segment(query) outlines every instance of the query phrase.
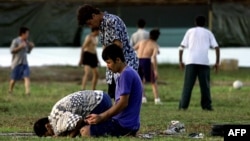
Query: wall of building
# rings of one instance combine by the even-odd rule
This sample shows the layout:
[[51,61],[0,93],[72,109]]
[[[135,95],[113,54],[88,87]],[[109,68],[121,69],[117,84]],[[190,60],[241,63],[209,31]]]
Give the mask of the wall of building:
[[[209,10],[208,0],[191,0],[187,1],[181,0],[157,0],[153,1],[149,0],[99,0],[84,0],[86,1],[74,0],[51,1],[43,0],[7,0],[0,2],[0,32],[1,36],[0,41],[0,46],[9,46],[12,39],[18,36],[18,30],[20,26],[26,26],[30,28],[31,32],[31,39],[35,42],[37,46],[79,46],[82,40],[88,32],[88,29],[80,29],[77,24],[76,15],[77,8],[84,3],[88,3],[96,5],[102,10],[120,16],[124,21],[128,28],[129,36],[136,30],[136,23],[139,18],[144,18],[147,23],[146,28],[150,30],[155,27],[160,28],[161,32],[159,43],[162,46],[178,46],[186,30],[194,25],[194,18],[198,15],[203,15],[209,20],[208,14]],[[250,32],[248,27],[250,27],[249,14],[249,6],[247,5],[245,0],[239,0],[235,3],[225,3],[226,0],[223,0],[219,3],[214,0],[211,7],[213,11],[212,25],[212,29],[221,46],[250,46]]]

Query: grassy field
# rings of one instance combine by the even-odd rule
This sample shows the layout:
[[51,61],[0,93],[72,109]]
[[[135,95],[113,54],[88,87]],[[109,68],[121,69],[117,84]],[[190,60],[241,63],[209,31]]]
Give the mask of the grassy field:
[[[236,71],[221,71],[217,74],[211,71],[211,89],[214,111],[203,111],[200,106],[200,91],[198,81],[193,90],[192,96],[189,108],[187,111],[178,111],[178,104],[182,89],[184,73],[180,71],[177,65],[170,65],[166,64],[159,66],[159,89],[160,95],[163,105],[154,105],[153,101],[153,97],[150,84],[146,86],[146,93],[148,97],[148,103],[142,105],[141,118],[141,128],[139,133],[156,132],[165,130],[171,120],[178,120],[185,124],[186,131],[183,135],[167,136],[155,136],[150,140],[161,141],[171,141],[194,140],[188,137],[188,133],[199,132],[205,135],[202,140],[217,140],[222,141],[223,137],[215,137],[210,135],[211,128],[213,124],[223,124],[227,123],[234,124],[250,124],[250,118],[249,104],[250,98],[250,68],[240,68]],[[83,73],[81,68],[70,66],[45,66],[41,67],[31,67],[31,96],[24,95],[24,91],[23,82],[21,81],[16,84],[14,95],[8,95],[9,68],[0,68],[0,133],[27,132],[33,132],[33,123],[40,117],[48,116],[52,107],[56,101],[70,93],[80,90],[81,77]],[[43,141],[66,140],[81,140],[83,139],[78,137],[74,139],[66,138],[46,138],[30,137],[8,136],[0,136],[0,140],[7,140],[11,141],[22,140]],[[107,141],[111,140],[118,141],[132,141],[141,140],[143,139],[132,137],[114,138],[108,137],[104,138],[90,138],[85,140],[102,141]],[[100,68],[100,79],[97,88],[106,91],[107,87],[104,80],[105,68]],[[243,88],[238,90],[232,88],[232,82],[238,79],[241,80],[244,84]],[[90,82],[88,86],[90,89]]]

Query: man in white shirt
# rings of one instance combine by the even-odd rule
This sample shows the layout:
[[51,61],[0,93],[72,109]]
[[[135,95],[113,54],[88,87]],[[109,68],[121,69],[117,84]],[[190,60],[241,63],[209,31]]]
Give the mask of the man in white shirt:
[[130,40],[130,44],[131,46],[135,46],[136,44],[137,43],[142,40],[144,39],[148,39],[149,37],[149,33],[148,31],[144,29],[146,24],[145,20],[143,19],[139,19],[137,23],[138,30],[134,33],[132,35]]
[[179,105],[179,109],[185,110],[188,109],[189,104],[193,87],[195,83],[197,77],[198,77],[201,93],[201,106],[203,110],[209,110],[209,111],[213,110],[211,97],[210,90],[210,69],[208,56],[208,52],[210,48],[215,49],[216,55],[216,61],[214,67],[216,73],[219,68],[220,52],[218,44],[212,32],[204,27],[206,22],[205,17],[199,16],[195,18],[196,27],[190,28],[186,33],[183,39],[179,48],[179,65],[183,71],[184,65],[182,57],[184,49],[188,50],[187,51],[187,57],[185,63],[185,75],[183,88],[182,95]]

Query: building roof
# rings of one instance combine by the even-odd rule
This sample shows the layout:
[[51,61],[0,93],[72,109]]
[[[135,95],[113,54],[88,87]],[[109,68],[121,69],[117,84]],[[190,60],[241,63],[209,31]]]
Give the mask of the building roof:
[[[213,2],[220,3],[233,2],[246,4],[250,4],[250,0],[60,0],[60,2],[80,2],[93,4],[98,5],[103,5],[108,4],[115,5],[119,4],[124,5],[150,5],[154,4],[159,5],[167,5],[192,4],[208,4]],[[6,1],[18,2],[22,1],[27,2],[31,2],[38,1],[42,2],[49,1],[54,1],[52,0],[0,0],[0,2]],[[56,1],[58,0],[53,0]]]

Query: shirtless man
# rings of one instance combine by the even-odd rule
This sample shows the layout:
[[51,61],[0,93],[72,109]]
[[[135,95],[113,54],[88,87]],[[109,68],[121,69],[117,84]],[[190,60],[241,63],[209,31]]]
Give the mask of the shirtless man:
[[95,90],[99,74],[97,69],[99,61],[98,62],[96,47],[98,43],[99,28],[93,28],[90,30],[92,30],[90,34],[85,37],[85,40],[82,46],[81,54],[80,57],[79,66],[84,65],[84,74],[82,78],[82,90],[85,90],[86,84],[89,74],[92,68],[92,75],[93,73],[92,80],[92,90]]
[[[160,97],[159,99],[157,84],[156,80],[158,76],[157,63],[157,59],[156,57],[159,52],[159,47],[156,41],[157,41],[158,37],[159,37],[160,33],[158,29],[154,29],[150,31],[150,35],[149,39],[138,42],[134,47],[134,48],[137,52],[137,55],[139,59],[139,74],[141,78],[142,82],[144,82],[144,84],[147,82],[151,82],[152,86],[152,92],[153,90],[155,104],[161,104]],[[145,103],[147,102],[145,92],[145,90],[144,89],[143,95],[142,102]]]

